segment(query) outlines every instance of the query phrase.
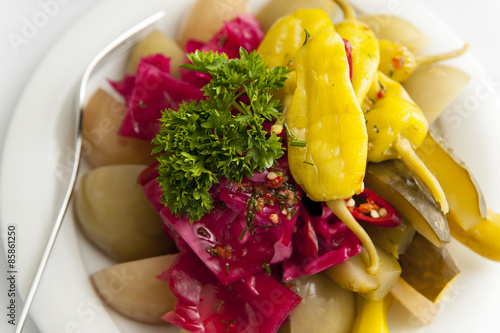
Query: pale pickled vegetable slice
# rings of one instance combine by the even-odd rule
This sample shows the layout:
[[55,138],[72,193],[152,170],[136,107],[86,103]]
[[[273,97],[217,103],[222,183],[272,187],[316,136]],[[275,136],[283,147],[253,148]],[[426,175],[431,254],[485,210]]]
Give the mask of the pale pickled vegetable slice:
[[376,278],[380,285],[377,289],[364,293],[359,293],[359,295],[367,299],[374,301],[379,301],[383,299],[387,296],[394,285],[398,280],[401,274],[402,269],[397,259],[393,256],[380,248],[377,247],[377,251],[380,258],[380,271],[376,274]]
[[450,233],[448,224],[445,216],[434,199],[432,195],[425,185],[399,160],[392,160],[379,163],[368,163],[365,181],[366,186],[374,191],[394,206],[403,217],[409,220],[416,230],[439,248],[450,241]]
[[147,200],[144,195],[141,187],[137,182],[138,175],[146,167],[143,165],[118,165],[98,168],[86,173],[80,179],[75,194],[75,205],[77,221],[83,232],[89,239],[93,243],[112,258],[119,261],[129,261],[164,254],[171,253],[176,250],[173,242],[164,233],[161,220],[156,211]]
[[177,43],[177,42],[165,34],[157,30],[153,30],[133,47],[130,54],[127,67],[127,72],[134,74],[136,73],[138,64],[141,58],[150,55],[157,54],[161,54],[170,59],[170,72],[172,76],[179,78],[179,66],[185,62],[185,54],[182,48]]
[[356,292],[368,299],[373,300],[379,300],[384,298],[398,279],[401,273],[401,268],[396,258],[385,251],[377,247],[376,249],[380,262],[379,270],[376,274],[371,275],[366,272],[368,263],[367,254],[365,250],[360,254],[350,258],[344,262],[334,266],[326,270],[326,274],[343,288]]
[[395,43],[403,45],[413,52],[418,52],[423,50],[430,45],[430,40],[423,32],[410,22],[402,18],[395,16],[383,14],[372,14],[359,17],[361,21],[365,22],[376,35],[378,39],[385,39]]
[[323,9],[329,16],[332,20],[340,14],[339,7],[331,0],[273,0],[271,1],[267,1],[266,5],[260,9],[256,16],[261,24],[263,31],[267,31],[279,18],[289,15],[300,9],[312,9],[316,8]]
[[404,84],[404,88],[415,102],[423,111],[429,124],[433,123],[464,89],[470,80],[470,75],[457,68],[445,65],[420,66]]
[[110,266],[91,275],[91,281],[95,289],[103,301],[113,309],[121,314],[136,320],[148,323],[157,324],[167,324],[160,318],[166,313],[174,310],[174,305],[177,299],[171,295],[168,282],[159,280],[156,277],[168,269],[176,259],[177,255],[164,255]]
[[184,47],[186,42],[191,39],[203,42],[208,42],[223,25],[223,21],[229,21],[240,14],[245,14],[249,12],[248,0],[197,0],[192,6],[189,11],[185,16],[180,29],[179,40],[181,47]]
[[443,302],[434,303],[429,300],[418,292],[402,279],[400,278],[391,291],[391,295],[409,311],[422,325],[430,325],[440,310]]
[[375,276],[367,273],[366,269],[368,258],[366,251],[364,251],[357,255],[352,257],[341,263],[329,268],[325,271],[328,276],[340,286],[345,289],[356,292],[368,292],[373,291],[380,287],[380,283]]
[[355,314],[355,294],[339,286],[322,272],[314,275],[304,276],[292,281],[296,288],[296,293],[303,298],[301,303],[294,309],[290,315],[288,324],[283,332],[292,333],[350,333]]
[[84,110],[82,124],[83,143],[82,150],[82,155],[92,167],[120,164],[150,164],[155,162],[156,160],[151,154],[153,146],[150,142],[129,137],[121,136],[117,134],[126,112],[126,106],[118,101],[105,91],[99,88],[92,96]]
[[434,303],[440,300],[446,299],[454,289],[455,283],[461,271],[446,246],[440,248],[435,246],[419,234],[416,234],[411,244],[406,253],[400,256],[399,261],[403,270],[401,277],[418,292]]

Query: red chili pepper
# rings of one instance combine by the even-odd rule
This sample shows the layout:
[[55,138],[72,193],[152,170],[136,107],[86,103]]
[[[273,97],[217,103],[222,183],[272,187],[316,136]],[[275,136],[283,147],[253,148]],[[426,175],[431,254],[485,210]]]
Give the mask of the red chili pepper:
[[[366,188],[361,194],[353,196],[352,199],[356,201],[354,206],[348,207],[352,215],[359,220],[382,227],[395,227],[401,224],[402,220],[401,216],[393,206],[374,192]],[[371,211],[375,210],[379,215],[382,208],[387,212],[383,216],[375,217],[371,217]]]

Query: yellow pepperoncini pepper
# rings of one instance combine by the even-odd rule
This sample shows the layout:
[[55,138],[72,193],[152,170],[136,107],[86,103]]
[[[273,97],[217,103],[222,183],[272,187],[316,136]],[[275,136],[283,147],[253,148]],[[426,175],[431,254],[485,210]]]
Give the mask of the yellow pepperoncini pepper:
[[401,84],[391,79],[379,71],[377,78],[372,84],[363,104],[369,141],[368,148],[368,162],[379,162],[390,159],[401,158],[408,168],[418,175],[429,187],[437,202],[439,202],[444,213],[447,213],[449,209],[444,192],[439,183],[413,150],[421,145],[428,131],[428,123],[421,109],[414,103]]
[[[266,34],[257,51],[267,63],[270,67],[281,66],[287,66],[291,69],[294,69],[294,58],[297,51],[307,40],[308,36],[313,36],[320,31],[327,30],[335,31],[334,26],[328,14],[323,9],[301,9],[276,21]],[[295,71],[292,71],[287,76],[284,86],[274,93],[274,97],[280,100],[284,108],[282,114],[282,118],[272,127],[271,132],[278,135],[283,129],[283,120],[285,117],[294,91],[296,87],[296,78]]]
[[399,154],[392,144],[401,136],[409,140],[411,144],[417,147],[423,142],[428,130],[428,124],[424,114],[418,106],[414,103],[401,85],[384,74],[379,72],[375,81],[374,80],[362,106],[365,113],[366,124],[369,137],[369,142],[368,161],[373,162],[380,162],[390,159],[398,158]]
[[416,60],[414,54],[405,46],[396,44],[384,39],[379,39],[380,57],[379,70],[392,79],[399,82],[403,82],[407,80],[415,70],[417,66]]
[[388,317],[388,312],[393,302],[393,298],[389,295],[382,299],[377,301],[368,300],[357,294],[356,303],[357,313],[351,333],[389,333],[387,315]]
[[[305,191],[313,201],[326,201],[330,208],[361,240],[369,253],[371,261],[369,272],[374,273],[378,270],[379,260],[375,247],[364,230],[351,215],[346,205],[345,199],[361,191],[366,167],[367,137],[364,117],[350,82],[349,66],[343,40],[334,30],[327,30],[318,33],[299,49],[295,56],[296,88],[291,101],[286,119],[287,126],[294,140],[288,140],[288,158],[291,172],[295,180]],[[305,143],[301,146],[293,145],[296,141]]]
[[375,35],[365,23],[356,19],[356,15],[353,9],[343,0],[333,0],[343,9],[345,20],[334,27],[341,37],[349,41],[352,46],[352,83],[358,102],[362,103],[371,85],[377,74],[377,69],[379,65],[380,58],[378,41]]
[[396,44],[384,39],[379,39],[380,59],[379,70],[392,79],[399,82],[405,82],[413,73],[418,67],[424,65],[458,56],[464,53],[468,48],[467,43],[462,49],[442,54],[426,56],[427,55],[415,55],[405,46]]
[[293,96],[287,118],[287,125],[296,140],[306,142],[306,147],[297,147],[290,144],[288,152],[291,170],[296,180],[306,191],[312,200],[323,201],[347,198],[360,191],[364,177],[367,148],[367,137],[363,114],[355,98],[349,79],[349,69],[342,39],[333,31],[319,33],[303,46],[296,55],[296,62],[297,88]]
[[297,51],[304,43],[307,37],[305,31],[312,37],[318,32],[324,30],[334,30],[334,26],[326,12],[321,9],[302,9],[280,19],[274,24],[266,34],[257,51],[268,64],[270,67],[281,66],[293,66],[293,59]]

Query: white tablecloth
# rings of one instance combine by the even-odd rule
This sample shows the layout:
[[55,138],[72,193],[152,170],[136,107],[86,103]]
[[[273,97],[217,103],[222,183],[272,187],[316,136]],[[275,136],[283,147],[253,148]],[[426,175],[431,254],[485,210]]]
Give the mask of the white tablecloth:
[[[0,6],[0,150],[3,145],[5,132],[17,101],[32,73],[40,60],[52,45],[72,22],[98,0],[24,0],[20,1],[10,0],[1,0]],[[477,0],[473,2],[464,0],[418,0],[426,5],[436,13],[465,41],[470,43],[472,52],[491,76],[493,82],[500,82],[500,64],[498,60],[500,53],[500,41],[497,36],[500,31],[500,21],[497,16],[500,11],[500,2],[495,2],[488,0]],[[6,322],[5,310],[8,287],[6,278],[2,274],[6,272],[6,265],[4,256],[0,254],[0,306],[1,310],[0,332],[13,332],[13,327]],[[30,321],[25,329],[25,333],[39,332]],[[30,25],[34,20],[38,20],[38,26]],[[400,0],[404,2],[413,0]],[[58,314],[49,314],[53,316]]]

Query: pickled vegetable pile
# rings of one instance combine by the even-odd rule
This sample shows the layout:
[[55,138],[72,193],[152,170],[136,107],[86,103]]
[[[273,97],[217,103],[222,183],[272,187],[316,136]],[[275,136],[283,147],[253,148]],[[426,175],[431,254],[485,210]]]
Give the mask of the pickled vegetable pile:
[[[483,256],[498,261],[499,215],[487,210],[469,172],[428,130],[433,117],[412,100],[410,86],[416,67],[461,54],[465,49],[431,57],[418,56],[398,41],[381,38],[370,27],[369,18],[359,18],[347,2],[337,0],[345,20],[334,24],[328,12],[321,8],[289,9],[269,20],[262,11],[259,18],[241,11],[221,24],[208,39],[200,30],[184,38],[184,49],[158,30],[149,35],[134,48],[127,72],[120,81],[109,81],[112,88],[121,95],[124,104],[99,89],[84,111],[84,133],[90,133],[105,119],[119,126],[119,131],[108,133],[98,142],[85,138],[92,148],[86,160],[95,168],[81,178],[75,201],[79,225],[94,244],[135,272],[144,271],[126,295],[107,300],[111,307],[130,317],[147,322],[168,322],[190,332],[387,332],[387,313],[394,298],[428,325],[452,290],[460,271],[446,247],[452,235]],[[114,267],[95,274],[92,279],[98,292],[103,296]],[[286,8],[285,0],[269,3],[268,11],[280,3]],[[200,9],[209,2],[199,1]]]

